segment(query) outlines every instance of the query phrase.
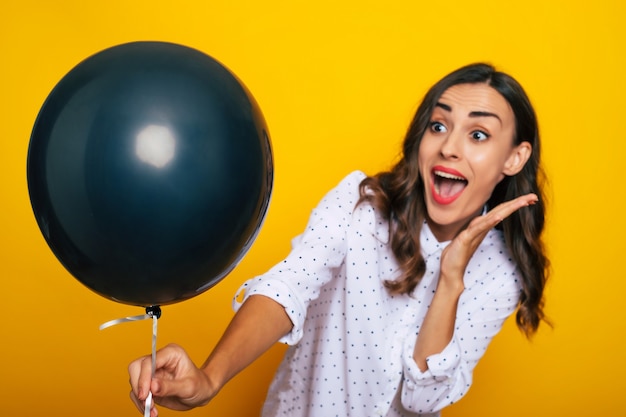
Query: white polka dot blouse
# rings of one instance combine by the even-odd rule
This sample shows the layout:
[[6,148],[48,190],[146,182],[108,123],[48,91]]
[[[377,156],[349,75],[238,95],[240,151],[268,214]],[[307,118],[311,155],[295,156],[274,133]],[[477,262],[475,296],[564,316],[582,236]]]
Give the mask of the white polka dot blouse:
[[[293,330],[281,340],[290,345],[269,389],[263,411],[263,417],[288,417],[438,416],[441,409],[459,400],[469,390],[473,369],[506,319],[517,308],[521,287],[516,267],[506,248],[500,231],[490,231],[470,261],[464,276],[465,289],[459,301],[453,338],[443,351],[428,358],[428,370],[421,372],[412,358],[414,346],[437,284],[441,251],[449,243],[437,241],[426,224],[422,227],[421,243],[428,270],[412,295],[392,295],[384,286],[384,281],[397,278],[398,268],[389,244],[389,224],[367,202],[354,207],[359,198],[358,185],[366,175],[357,170],[345,178],[327,194],[313,211],[305,231],[293,240],[290,255],[266,273],[243,284],[238,293],[244,292],[244,298],[257,294],[268,296],[284,306],[293,324]],[[235,310],[240,306],[237,295],[233,303]]]

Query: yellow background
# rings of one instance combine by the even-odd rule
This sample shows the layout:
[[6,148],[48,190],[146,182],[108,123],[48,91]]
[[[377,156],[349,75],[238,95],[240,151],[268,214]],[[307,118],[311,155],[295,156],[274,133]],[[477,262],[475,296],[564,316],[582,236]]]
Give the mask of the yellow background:
[[[159,326],[159,345],[174,341],[183,344],[197,362],[202,362],[231,317],[230,298],[242,280],[264,271],[288,252],[290,238],[302,229],[314,203],[353,168],[371,173],[387,168],[394,159],[406,126],[426,88],[450,70],[473,61],[486,60],[517,77],[530,94],[540,118],[545,165],[552,184],[547,240],[554,271],[548,290],[547,312],[555,323],[554,330],[544,327],[531,343],[525,340],[509,321],[477,368],[474,386],[464,400],[445,411],[444,416],[532,416],[625,415],[624,295],[626,291],[623,166],[626,147],[624,128],[626,9],[621,0],[429,1],[318,0],[314,2],[211,0],[179,2],[109,0],[105,2],[6,0],[0,6],[0,395],[1,416],[138,416],[129,400],[126,367],[130,360],[150,351],[150,322],[130,323],[99,332],[98,325],[110,319],[142,313],[142,309],[114,303],[93,293],[70,276],[51,253],[39,231],[30,207],[26,179],[26,157],[30,133],[38,110],[54,85],[79,61],[107,47],[135,40],[161,40],[193,46],[223,62],[248,85],[264,112],[272,136],[276,171],[274,192],[267,220],[252,250],[233,273],[211,291],[186,302],[165,307]],[[230,383],[211,405],[186,415],[256,416],[274,368],[284,348],[278,346]],[[178,414],[162,410],[163,417]]]

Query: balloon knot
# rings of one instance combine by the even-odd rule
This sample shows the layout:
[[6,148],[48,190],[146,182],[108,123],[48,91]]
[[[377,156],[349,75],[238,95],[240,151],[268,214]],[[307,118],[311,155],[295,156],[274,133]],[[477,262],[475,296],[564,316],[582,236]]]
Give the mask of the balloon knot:
[[160,306],[148,306],[150,307],[146,307],[146,314],[150,316],[151,317],[156,317],[158,320],[161,316],[161,310]]

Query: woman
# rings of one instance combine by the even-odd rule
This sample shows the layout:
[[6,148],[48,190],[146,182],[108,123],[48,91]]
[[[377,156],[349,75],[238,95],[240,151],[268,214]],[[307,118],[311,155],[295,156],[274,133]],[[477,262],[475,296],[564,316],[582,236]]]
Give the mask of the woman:
[[141,410],[150,390],[157,404],[181,411],[208,403],[228,380],[279,340],[291,344],[270,388],[264,408],[263,416],[437,416],[442,408],[460,399],[471,386],[473,369],[506,318],[517,309],[517,325],[530,337],[543,318],[543,294],[548,264],[540,238],[545,220],[539,161],[540,146],[536,117],[526,94],[516,80],[486,64],[473,64],[452,72],[431,88],[418,109],[404,141],[402,160],[390,171],[367,177],[361,172],[352,173],[327,195],[313,212],[305,232],[296,239],[288,257],[265,274],[244,284],[245,298],[224,335],[203,366],[198,369],[180,347],[171,344],[157,353],[155,378],[151,379],[151,357],[141,358],[130,364],[131,397]]

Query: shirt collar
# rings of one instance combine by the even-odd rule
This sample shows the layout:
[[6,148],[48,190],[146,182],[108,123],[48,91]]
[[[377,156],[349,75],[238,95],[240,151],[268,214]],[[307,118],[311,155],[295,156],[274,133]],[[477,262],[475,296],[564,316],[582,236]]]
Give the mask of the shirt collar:
[[451,242],[449,241],[439,242],[431,230],[427,222],[425,220],[422,226],[420,238],[421,249],[423,254],[427,256],[431,255],[441,250],[447,246]]
[[[444,248],[451,242],[450,240],[442,242],[439,242],[432,232],[426,220],[424,220],[420,238],[420,242],[423,254],[427,256],[432,254]],[[488,211],[487,205],[483,205],[482,215],[485,215]]]

